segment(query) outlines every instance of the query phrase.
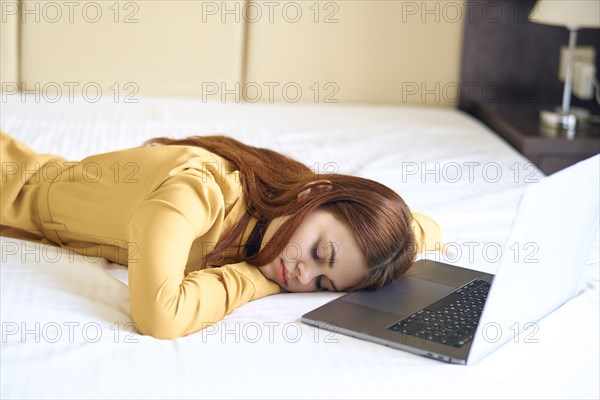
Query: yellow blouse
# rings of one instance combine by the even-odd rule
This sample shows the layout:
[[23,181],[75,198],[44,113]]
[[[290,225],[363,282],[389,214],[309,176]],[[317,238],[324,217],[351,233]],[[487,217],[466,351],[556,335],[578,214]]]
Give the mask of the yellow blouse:
[[[239,172],[226,160],[204,149],[192,146],[156,146],[132,148],[89,156],[78,162],[70,161],[58,156],[37,153],[7,134],[2,132],[1,154],[3,162],[12,162],[31,172],[26,179],[17,178],[17,172],[2,170],[2,226],[22,229],[29,234],[39,234],[55,244],[81,254],[102,257],[128,266],[131,317],[140,333],[166,339],[188,335],[220,320],[238,307],[252,300],[280,292],[279,286],[262,275],[257,267],[244,262],[199,270],[203,258],[219,240],[223,234],[245,214],[246,208],[243,198]],[[438,225],[428,217],[415,211],[413,225],[421,251],[441,239],[441,232]],[[257,220],[253,217],[240,237],[245,244]],[[237,250],[232,246],[224,255],[233,259]],[[30,201],[35,205],[26,207],[19,202]]]

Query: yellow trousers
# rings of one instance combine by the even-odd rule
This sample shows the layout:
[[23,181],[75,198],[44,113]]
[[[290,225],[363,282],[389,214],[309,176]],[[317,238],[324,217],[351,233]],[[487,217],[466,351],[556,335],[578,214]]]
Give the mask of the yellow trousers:
[[47,199],[48,190],[53,179],[64,170],[66,159],[58,155],[38,153],[26,145],[4,132],[0,131],[0,157],[1,169],[0,192],[0,235],[43,243],[59,245],[56,234],[56,226],[50,223],[49,205]]

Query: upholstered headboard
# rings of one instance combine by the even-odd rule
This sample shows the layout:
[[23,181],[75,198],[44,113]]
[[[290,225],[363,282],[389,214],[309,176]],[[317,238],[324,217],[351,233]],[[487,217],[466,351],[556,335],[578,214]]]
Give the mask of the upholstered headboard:
[[2,24],[0,44],[2,89],[5,97],[20,88],[50,98],[54,92],[83,94],[91,99],[99,92],[120,101],[140,95],[181,95],[221,101],[349,103],[397,103],[457,106],[464,19],[467,12],[463,1],[385,1],[363,0],[309,1],[179,1],[161,0],[31,1],[1,0]]

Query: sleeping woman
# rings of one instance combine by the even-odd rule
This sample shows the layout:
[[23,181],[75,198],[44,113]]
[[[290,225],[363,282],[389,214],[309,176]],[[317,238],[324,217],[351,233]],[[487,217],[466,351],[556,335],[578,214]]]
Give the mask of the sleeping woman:
[[89,156],[80,161],[71,161],[57,155],[39,153],[6,133],[0,131],[0,151],[2,167],[0,225],[23,238],[42,241],[82,254],[100,257],[128,266],[131,317],[139,333],[163,339],[171,339],[191,334],[213,324],[247,302],[280,292],[294,292],[375,290],[395,280],[408,270],[419,251],[433,249],[440,245],[441,233],[438,224],[424,214],[410,210],[401,197],[388,187],[369,179],[341,174],[317,174],[304,164],[272,150],[249,146],[227,136],[194,136],[179,140],[161,137],[148,140],[138,147]]

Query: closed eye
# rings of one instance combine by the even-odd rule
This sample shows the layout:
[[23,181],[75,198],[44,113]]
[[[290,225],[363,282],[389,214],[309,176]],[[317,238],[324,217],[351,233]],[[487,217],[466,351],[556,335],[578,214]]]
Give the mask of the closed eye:
[[318,242],[314,242],[312,246],[311,247],[311,255],[314,260],[318,262],[322,261],[321,260],[318,255],[317,251],[318,247]]
[[322,275],[320,275],[316,280],[316,286],[319,292],[320,291],[327,291],[329,290],[321,286]]
[[[318,248],[318,241],[315,241],[311,247],[311,255],[313,259],[317,262],[321,262],[322,261],[318,254],[317,250]],[[317,290],[322,291],[328,291],[328,289],[322,286],[321,282],[323,275],[319,275],[315,281]]]

